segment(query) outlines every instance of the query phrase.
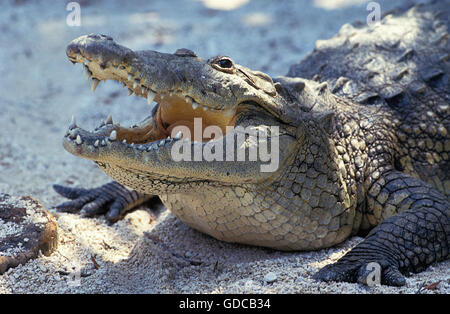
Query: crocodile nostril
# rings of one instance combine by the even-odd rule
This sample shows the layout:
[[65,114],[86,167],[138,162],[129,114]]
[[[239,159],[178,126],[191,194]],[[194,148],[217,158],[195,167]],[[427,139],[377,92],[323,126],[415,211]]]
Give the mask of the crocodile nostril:
[[102,37],[108,40],[112,41],[113,39],[113,38],[107,35],[101,34]]
[[179,50],[178,48],[174,54],[178,56],[189,57],[197,57],[197,55],[191,50],[184,48],[180,48]]
[[93,34],[89,34],[88,37],[88,38],[97,39],[97,40],[101,39],[101,35],[100,37],[98,34],[91,33]]

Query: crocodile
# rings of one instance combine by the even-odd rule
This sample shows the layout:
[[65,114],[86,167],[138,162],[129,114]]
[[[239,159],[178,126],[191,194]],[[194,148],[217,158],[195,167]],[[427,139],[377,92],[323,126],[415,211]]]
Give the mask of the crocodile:
[[[405,276],[425,269],[428,265],[448,258],[450,245],[449,110],[449,1],[438,1],[394,11],[373,25],[345,24],[333,38],[317,41],[314,50],[291,68],[286,76],[273,77],[237,64],[228,55],[202,59],[189,49],[179,49],[173,54],[148,50],[135,51],[120,45],[107,35],[92,34],[79,37],[68,44],[66,52],[69,60],[83,65],[94,91],[102,80],[117,80],[132,94],[145,98],[151,104],[150,115],[132,127],[125,127],[113,122],[111,115],[92,132],[83,129],[73,120],[63,139],[64,148],[74,155],[94,161],[114,181],[93,189],[54,185],[55,190],[70,200],[57,206],[58,210],[91,216],[103,214],[111,223],[122,218],[126,211],[156,196],[179,219],[193,228],[220,240],[285,250],[309,251],[331,247],[358,233],[365,239],[336,262],[320,269],[313,277],[318,280],[369,283],[373,262],[380,267],[381,284],[400,286],[406,283]],[[260,154],[252,159],[251,148],[271,150],[270,160]],[[174,158],[174,152],[186,152],[181,159]],[[196,150],[200,152],[200,159],[191,158]],[[273,168],[262,168],[275,160]],[[239,151],[244,158],[235,159]]]

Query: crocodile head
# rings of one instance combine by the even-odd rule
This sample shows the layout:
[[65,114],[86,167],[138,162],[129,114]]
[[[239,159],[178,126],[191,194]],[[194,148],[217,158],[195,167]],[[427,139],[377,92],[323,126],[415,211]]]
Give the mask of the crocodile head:
[[[275,175],[298,141],[297,128],[287,121],[283,111],[286,102],[277,91],[277,86],[268,75],[234,63],[229,57],[221,56],[205,59],[200,58],[192,51],[180,48],[173,54],[150,51],[134,51],[118,44],[109,36],[92,34],[77,38],[68,45],[66,53],[71,62],[83,64],[94,91],[101,80],[115,80],[128,88],[128,92],[147,99],[149,103],[156,102],[149,117],[129,128],[113,123],[111,116],[93,132],[85,131],[72,123],[64,139],[64,146],[67,151],[78,156],[93,160],[108,174],[118,181],[141,191],[144,183],[130,178],[144,176],[152,190],[144,192],[157,194],[167,190],[167,185],[177,190],[194,182],[239,183],[258,182]],[[256,160],[249,155],[251,146],[257,147],[262,143],[246,135],[244,143],[238,144],[239,133],[249,128],[263,132],[267,136],[264,142],[276,160],[266,161]],[[171,153],[178,142],[180,153],[192,148],[192,154],[199,150],[204,153],[206,148],[214,155],[211,162],[195,160],[175,160]],[[274,146],[274,131],[277,126],[277,142],[284,147],[279,153]],[[243,159],[237,156],[243,145],[248,148]],[[226,139],[233,139],[237,144],[232,144],[233,152],[226,144]],[[261,166],[275,162],[268,171],[261,171]],[[243,127],[237,132],[237,126]]]

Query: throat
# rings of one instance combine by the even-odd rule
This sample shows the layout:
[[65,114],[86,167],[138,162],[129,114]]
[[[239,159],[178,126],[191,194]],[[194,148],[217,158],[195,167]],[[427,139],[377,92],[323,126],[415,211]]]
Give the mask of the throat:
[[[159,129],[168,136],[174,136],[180,130],[184,129],[183,137],[188,138],[193,141],[199,139],[198,133],[201,132],[201,138],[203,142],[216,138],[219,132],[222,136],[226,134],[228,126],[234,126],[235,118],[235,109],[221,110],[211,109],[196,103],[192,105],[176,96],[168,96],[159,102],[159,106],[156,115],[156,121]],[[206,135],[210,133],[216,136]],[[206,133],[204,131],[209,128]],[[196,135],[194,140],[194,133]]]

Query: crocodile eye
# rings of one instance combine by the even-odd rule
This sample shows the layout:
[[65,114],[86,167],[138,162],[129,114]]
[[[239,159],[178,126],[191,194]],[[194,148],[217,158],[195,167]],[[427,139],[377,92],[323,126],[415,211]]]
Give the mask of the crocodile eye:
[[209,62],[213,68],[226,73],[234,73],[236,69],[234,64],[232,60],[228,57],[224,56],[220,56],[213,59],[209,60]]
[[227,58],[223,58],[218,61],[218,65],[222,68],[232,68],[233,66],[233,64],[231,60]]

